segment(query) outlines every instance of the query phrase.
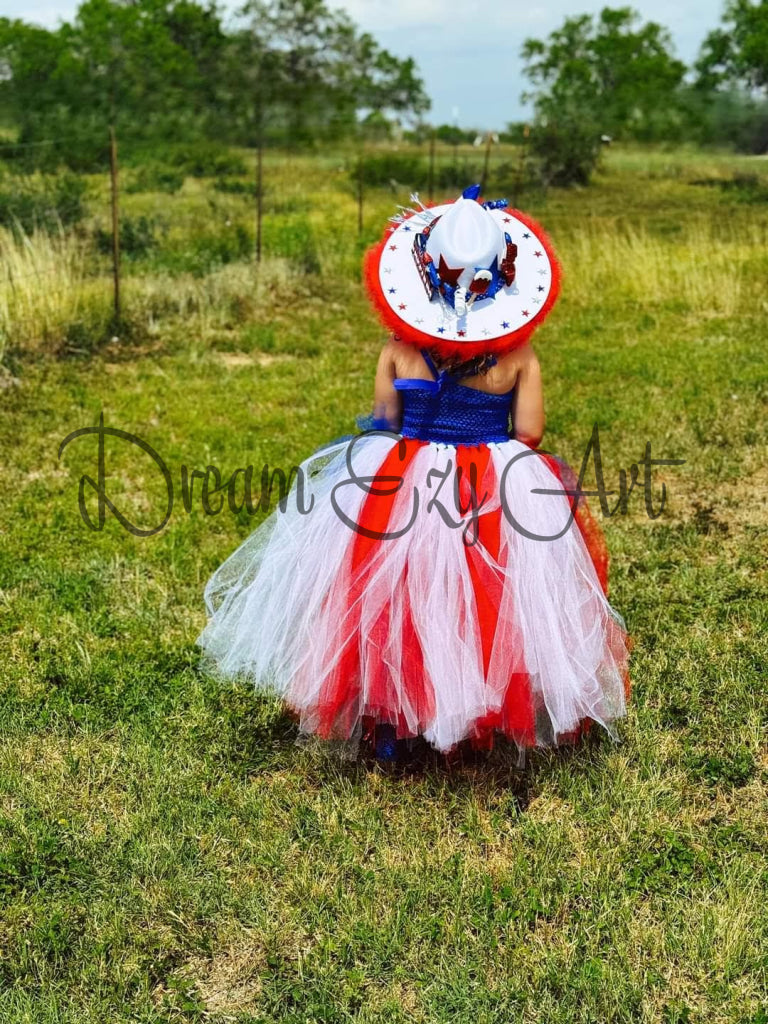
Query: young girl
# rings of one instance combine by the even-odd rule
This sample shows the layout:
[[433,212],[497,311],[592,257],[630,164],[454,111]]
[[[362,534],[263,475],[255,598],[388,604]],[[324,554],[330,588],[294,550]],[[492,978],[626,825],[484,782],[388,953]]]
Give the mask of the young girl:
[[628,644],[623,622],[607,601],[607,553],[568,465],[537,449],[545,426],[539,364],[527,341],[557,300],[560,266],[540,225],[502,202],[481,203],[474,185],[453,203],[403,212],[366,257],[366,283],[375,307],[392,334],[377,362],[372,430],[330,444],[303,461],[291,496],[217,570],[204,591],[209,621],[198,640],[212,666],[226,676],[243,676],[282,697],[306,734],[356,741],[363,735],[375,737],[377,756],[394,757],[396,740],[420,736],[442,753],[454,751],[463,740],[487,748],[499,734],[516,744],[522,763],[527,748],[572,741],[595,721],[617,740],[616,721],[626,713]]

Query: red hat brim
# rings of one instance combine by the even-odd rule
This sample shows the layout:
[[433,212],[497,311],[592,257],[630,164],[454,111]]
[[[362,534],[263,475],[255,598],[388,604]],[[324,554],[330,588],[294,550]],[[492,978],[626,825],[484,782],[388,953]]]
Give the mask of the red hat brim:
[[[548,296],[532,318],[516,330],[486,341],[465,342],[449,340],[419,330],[399,317],[386,300],[380,279],[379,268],[384,249],[388,242],[393,228],[388,226],[381,240],[366,250],[363,263],[364,282],[376,312],[384,326],[401,340],[418,346],[432,349],[447,357],[462,356],[468,358],[487,353],[499,355],[524,346],[552,309],[559,295],[562,275],[562,269],[549,236],[533,218],[510,206],[509,212],[532,231],[546,251],[551,267],[551,281]],[[409,219],[414,214],[409,214],[405,219]]]

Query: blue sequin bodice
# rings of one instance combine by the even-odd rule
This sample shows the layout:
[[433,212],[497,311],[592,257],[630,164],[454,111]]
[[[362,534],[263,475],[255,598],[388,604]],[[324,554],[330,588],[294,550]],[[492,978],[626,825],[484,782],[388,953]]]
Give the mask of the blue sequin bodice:
[[395,378],[393,386],[403,394],[403,415],[400,433],[404,436],[442,443],[473,445],[510,440],[508,420],[513,391],[502,394],[491,394],[460,384],[445,371],[438,373],[428,356],[423,353],[435,376],[433,380],[417,378]]

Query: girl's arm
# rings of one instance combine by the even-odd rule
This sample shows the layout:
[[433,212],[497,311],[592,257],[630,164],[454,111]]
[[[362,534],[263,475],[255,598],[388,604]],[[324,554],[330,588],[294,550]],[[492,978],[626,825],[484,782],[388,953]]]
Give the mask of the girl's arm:
[[381,428],[399,431],[402,419],[402,399],[400,393],[394,388],[393,381],[396,375],[394,355],[392,343],[388,342],[383,348],[378,361],[374,389],[374,404],[373,415],[374,419]]
[[519,353],[519,360],[512,410],[514,437],[523,443],[535,448],[540,442],[544,431],[545,419],[541,375],[539,362],[533,350],[527,347]]

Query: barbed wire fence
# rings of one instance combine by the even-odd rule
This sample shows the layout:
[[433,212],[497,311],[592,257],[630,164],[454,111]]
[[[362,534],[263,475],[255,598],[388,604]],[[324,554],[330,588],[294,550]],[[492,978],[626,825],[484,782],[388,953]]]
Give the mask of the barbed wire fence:
[[[81,219],[85,208],[83,192],[62,201],[61,196],[49,191],[51,175],[42,173],[36,161],[28,159],[19,166],[17,158],[22,155],[28,158],[35,151],[49,152],[58,147],[85,140],[66,136],[26,142],[0,143],[0,164],[3,168],[1,183],[0,224],[12,232],[25,263],[40,257],[34,250],[33,237],[36,229],[42,226],[62,232],[69,229]],[[5,248],[5,258],[0,266],[0,287],[4,284],[10,294],[11,304],[23,284],[34,279],[40,286],[41,294],[54,277],[61,275],[61,265],[55,251],[48,253],[47,266],[33,266],[20,273]],[[16,327],[40,323],[40,316],[22,315],[13,310],[12,325]],[[89,195],[89,202],[97,202],[105,197],[104,193]],[[0,337],[0,355],[2,352],[4,339]]]
[[[127,248],[141,248],[135,238],[140,217],[123,213],[127,194],[141,192],[142,173],[156,172],[161,162],[150,148],[144,158],[129,149],[126,167],[122,166],[123,151],[117,131],[112,127],[96,136],[62,136],[30,142],[0,144],[0,224],[11,229],[20,226],[32,232],[41,223],[83,233],[83,221],[90,221],[90,242],[97,241],[98,256],[89,269],[90,279],[102,278],[111,305],[113,326],[118,329],[124,317],[123,275]],[[498,149],[501,155],[498,166],[508,168],[497,140],[489,132],[469,149],[439,139],[433,129],[418,143],[359,141],[339,150],[343,157],[343,175],[357,205],[357,235],[362,241],[373,226],[366,224],[367,203],[373,190],[388,189],[397,202],[406,202],[410,190],[418,191],[430,204],[457,187],[478,179],[485,189],[493,180],[493,161]],[[280,206],[281,185],[291,195],[290,166],[297,153],[258,144],[252,152],[254,167],[249,171],[246,165],[217,173],[195,173],[196,177],[214,179],[196,196],[214,206],[217,190],[241,195],[252,208],[251,257],[257,271],[265,256],[283,256],[274,233],[265,233],[265,219]],[[47,280],[61,271],[57,261],[20,272],[8,260],[0,270],[0,280],[12,294],[23,281],[36,278],[44,289]],[[163,214],[173,220],[172,202],[190,197],[183,189],[187,175],[182,167],[174,168],[172,159],[166,164],[169,174],[176,170],[178,182],[161,183]],[[85,146],[82,164],[96,170],[71,171],[63,149]],[[265,156],[272,160],[269,188],[271,205],[265,201]],[[58,193],[51,183],[60,178],[66,186],[68,174],[72,194],[63,187]],[[283,155],[284,171],[275,173],[275,163]],[[44,162],[32,158],[35,153],[51,154]],[[62,148],[62,160],[55,161],[56,147]],[[521,176],[524,169],[524,147],[520,161]]]

